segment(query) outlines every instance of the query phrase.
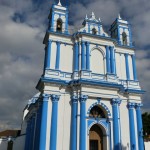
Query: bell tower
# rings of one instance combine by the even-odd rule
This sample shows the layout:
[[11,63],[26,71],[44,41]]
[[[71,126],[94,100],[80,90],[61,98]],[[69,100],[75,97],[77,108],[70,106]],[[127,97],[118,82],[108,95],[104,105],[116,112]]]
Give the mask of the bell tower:
[[58,4],[53,4],[50,12],[49,19],[50,20],[49,25],[49,30],[53,32],[64,33],[68,33],[68,8],[63,6],[62,5],[60,1],[61,0],[59,0]]
[[120,16],[120,15],[119,13],[118,17],[111,26],[110,30],[111,34],[111,37],[117,40],[118,44],[122,46],[127,46],[131,47],[133,46],[132,43],[132,39],[130,25],[128,22],[128,21],[123,20]]

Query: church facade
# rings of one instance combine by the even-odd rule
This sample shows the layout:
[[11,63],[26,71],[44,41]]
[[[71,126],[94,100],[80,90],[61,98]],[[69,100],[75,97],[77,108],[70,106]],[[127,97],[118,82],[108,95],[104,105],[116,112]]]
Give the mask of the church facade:
[[24,118],[23,129],[26,134],[24,150],[121,150],[125,149],[136,150],[144,150],[144,145],[143,141],[141,111],[142,102],[141,97],[144,92],[140,87],[139,82],[137,78],[135,58],[135,50],[132,41],[131,27],[128,21],[123,20],[120,16],[114,21],[110,28],[110,35],[104,31],[101,20],[96,18],[93,12],[90,17],[86,16],[83,22],[83,28],[80,29],[72,34],[69,33],[68,24],[68,8],[63,6],[60,3],[52,5],[49,17],[49,25],[44,39],[45,49],[45,57],[43,73],[36,87],[39,91],[29,102],[24,111]]

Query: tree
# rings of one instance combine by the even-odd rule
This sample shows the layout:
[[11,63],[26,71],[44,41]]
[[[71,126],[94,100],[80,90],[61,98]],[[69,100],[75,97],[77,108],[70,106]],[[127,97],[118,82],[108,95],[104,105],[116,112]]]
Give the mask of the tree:
[[150,134],[150,113],[146,112],[142,114],[143,130],[143,132],[144,138],[148,138],[148,137]]

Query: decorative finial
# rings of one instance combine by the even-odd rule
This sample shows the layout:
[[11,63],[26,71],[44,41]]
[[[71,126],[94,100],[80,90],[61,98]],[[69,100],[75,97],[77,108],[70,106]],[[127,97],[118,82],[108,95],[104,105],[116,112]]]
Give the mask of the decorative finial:
[[118,19],[121,19],[120,12],[118,15]]
[[101,19],[99,17],[99,22],[101,22]]
[[59,1],[57,5],[62,6],[60,0]]
[[85,19],[88,19],[87,14],[86,15]]
[[91,16],[94,20],[95,19],[95,15],[93,11]]

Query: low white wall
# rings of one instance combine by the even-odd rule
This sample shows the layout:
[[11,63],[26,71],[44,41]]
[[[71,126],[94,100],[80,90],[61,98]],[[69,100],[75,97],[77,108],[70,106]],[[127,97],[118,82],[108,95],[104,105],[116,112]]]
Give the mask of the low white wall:
[[150,142],[144,142],[145,146],[145,150],[150,150]]
[[[24,150],[25,136],[24,134],[24,136],[20,136],[16,138],[13,142],[14,142],[13,146],[13,150]],[[0,150],[1,150],[1,149],[0,148]]]
[[7,150],[8,141],[4,139],[0,139],[0,150]]

